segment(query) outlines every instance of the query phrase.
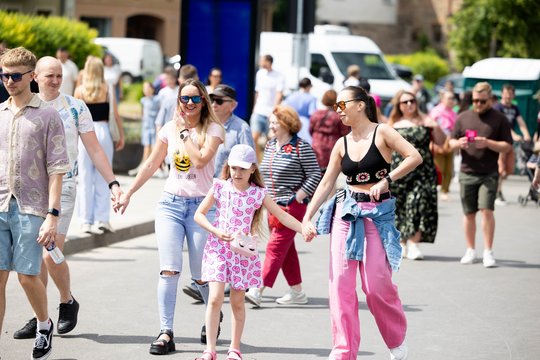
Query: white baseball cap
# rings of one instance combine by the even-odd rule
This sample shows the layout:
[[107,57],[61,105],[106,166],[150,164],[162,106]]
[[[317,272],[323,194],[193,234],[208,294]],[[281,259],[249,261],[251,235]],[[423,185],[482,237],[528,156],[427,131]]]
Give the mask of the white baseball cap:
[[252,165],[257,163],[256,155],[254,149],[248,145],[244,144],[238,144],[233,146],[229,155],[228,160],[228,166],[236,166],[240,167],[244,169],[249,169]]

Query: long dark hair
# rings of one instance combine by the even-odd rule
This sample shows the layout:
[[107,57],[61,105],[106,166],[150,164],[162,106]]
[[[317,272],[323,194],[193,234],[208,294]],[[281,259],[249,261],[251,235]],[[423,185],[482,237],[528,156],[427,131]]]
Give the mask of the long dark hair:
[[357,86],[348,86],[341,91],[349,91],[353,94],[353,98],[362,101],[366,104],[365,113],[369,120],[374,123],[378,123],[377,110],[375,102],[373,98],[368,93],[364,88]]
[[[255,210],[252,222],[251,229],[251,233],[253,234],[257,233],[260,229],[262,218],[262,206]],[[264,181],[262,176],[256,164],[255,165],[255,171],[250,175],[249,182],[254,184],[259,187],[265,188]],[[220,179],[227,180],[231,178],[230,167],[226,162],[222,169]]]

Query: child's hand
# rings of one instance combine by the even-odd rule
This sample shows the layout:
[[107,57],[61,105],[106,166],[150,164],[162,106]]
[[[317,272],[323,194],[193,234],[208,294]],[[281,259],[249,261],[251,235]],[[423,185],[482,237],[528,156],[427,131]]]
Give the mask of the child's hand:
[[311,242],[312,240],[316,235],[316,230],[314,226],[311,221],[305,220],[302,223],[302,234],[306,242]]
[[232,241],[234,239],[234,235],[224,232],[226,231],[220,230],[218,229],[216,233],[215,234],[220,240],[228,242]]

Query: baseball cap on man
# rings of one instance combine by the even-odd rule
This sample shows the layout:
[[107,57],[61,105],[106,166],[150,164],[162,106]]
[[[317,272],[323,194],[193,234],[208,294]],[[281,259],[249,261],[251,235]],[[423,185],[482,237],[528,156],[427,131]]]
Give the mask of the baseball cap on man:
[[418,74],[414,76],[413,79],[417,81],[424,81],[424,78],[422,74]]
[[236,166],[240,167],[244,169],[249,169],[253,164],[257,163],[256,155],[254,150],[251,146],[244,144],[238,144],[233,146],[229,155],[228,160],[228,166]]
[[218,84],[214,90],[213,89],[212,95],[218,97],[228,97],[234,100],[236,100],[236,91],[231,87],[227,85],[223,84]]

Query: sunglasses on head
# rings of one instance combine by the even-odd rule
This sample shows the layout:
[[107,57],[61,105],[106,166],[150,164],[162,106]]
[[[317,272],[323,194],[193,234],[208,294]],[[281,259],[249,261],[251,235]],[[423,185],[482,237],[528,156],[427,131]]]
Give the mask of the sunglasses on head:
[[21,81],[24,75],[29,73],[33,71],[34,70],[30,70],[24,73],[0,73],[0,76],[3,81],[8,81],[10,77],[13,81],[13,82],[17,82]]
[[340,101],[334,104],[333,107],[334,111],[337,111],[338,109],[338,108],[342,111],[344,111],[346,108],[346,103],[353,101],[358,101],[362,99],[355,98],[357,99],[352,99],[344,101]]
[[232,100],[231,100],[220,98],[211,97],[211,99],[212,103],[216,103],[217,105],[221,105],[225,102],[232,102]]
[[478,103],[482,105],[485,105],[487,103],[488,99],[472,99],[472,101],[474,104]]
[[190,100],[195,104],[198,104],[202,102],[202,96],[198,95],[194,96],[180,96],[179,98],[180,102],[187,104]]
[[416,103],[416,99],[410,99],[402,101],[398,102],[401,104],[404,104],[411,105]]

